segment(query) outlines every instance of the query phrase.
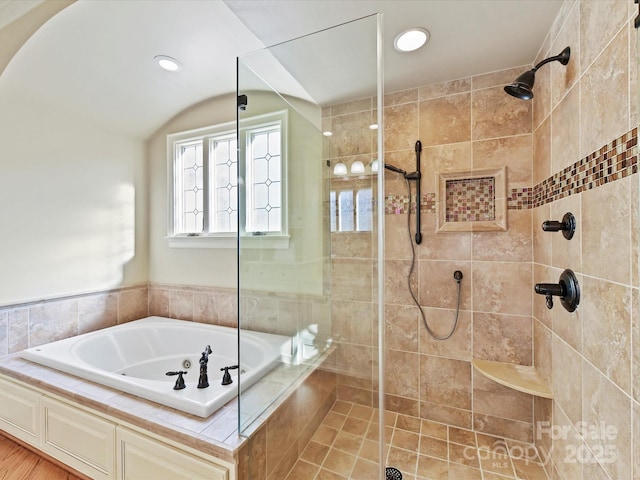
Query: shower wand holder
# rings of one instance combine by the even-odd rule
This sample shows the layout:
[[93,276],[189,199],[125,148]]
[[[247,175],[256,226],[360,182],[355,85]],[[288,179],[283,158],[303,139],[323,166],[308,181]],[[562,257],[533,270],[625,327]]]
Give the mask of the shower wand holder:
[[574,312],[578,307],[580,300],[580,290],[577,278],[572,270],[568,269],[563,271],[557,284],[541,283],[535,285],[535,293],[546,296],[546,305],[548,309],[553,309],[553,297],[558,296],[563,307],[569,312]]

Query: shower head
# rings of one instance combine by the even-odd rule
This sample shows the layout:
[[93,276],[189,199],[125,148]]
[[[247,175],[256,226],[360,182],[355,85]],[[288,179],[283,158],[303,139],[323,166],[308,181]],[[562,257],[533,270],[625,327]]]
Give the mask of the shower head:
[[533,98],[533,88],[535,81],[535,74],[538,69],[545,64],[555,61],[559,61],[563,65],[567,65],[570,58],[570,47],[566,47],[560,54],[543,60],[530,70],[522,74],[511,84],[504,87],[505,92],[517,98],[525,100],[529,100]]
[[387,169],[405,176],[407,175],[407,172],[405,170],[401,169],[400,168],[390,164],[385,163],[384,166]]

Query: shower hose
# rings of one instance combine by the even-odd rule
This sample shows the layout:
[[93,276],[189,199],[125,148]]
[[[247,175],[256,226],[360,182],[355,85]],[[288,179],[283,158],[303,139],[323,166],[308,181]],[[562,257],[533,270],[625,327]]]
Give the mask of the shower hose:
[[[409,205],[408,213],[407,228],[411,247],[412,255],[411,266],[407,278],[408,288],[415,305],[419,308],[420,315],[426,330],[431,337],[436,340],[447,340],[453,335],[457,327],[459,317],[461,290],[461,280],[462,276],[454,274],[454,277],[457,283],[457,302],[455,319],[452,327],[449,333],[442,336],[438,336],[429,325],[422,307],[419,302],[411,284],[411,277],[414,271],[415,267],[416,252],[411,233],[411,205]],[[412,192],[410,182],[409,180],[405,178],[407,185],[409,196],[409,202],[411,202]],[[416,215],[420,215],[420,212],[416,211]]]

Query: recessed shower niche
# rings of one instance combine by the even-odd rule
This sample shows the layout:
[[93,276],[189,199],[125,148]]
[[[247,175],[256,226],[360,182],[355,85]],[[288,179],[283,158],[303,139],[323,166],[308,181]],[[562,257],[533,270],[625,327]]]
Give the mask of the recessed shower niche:
[[436,232],[491,231],[507,231],[506,166],[498,169],[480,169],[468,171],[442,172],[436,172],[438,185],[436,207]]

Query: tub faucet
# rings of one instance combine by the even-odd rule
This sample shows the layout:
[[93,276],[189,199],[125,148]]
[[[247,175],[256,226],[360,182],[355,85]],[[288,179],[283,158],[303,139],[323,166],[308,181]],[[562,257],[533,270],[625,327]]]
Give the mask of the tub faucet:
[[212,352],[210,345],[207,345],[199,361],[200,367],[200,374],[198,383],[197,388],[207,388],[209,385],[207,371],[208,357]]

